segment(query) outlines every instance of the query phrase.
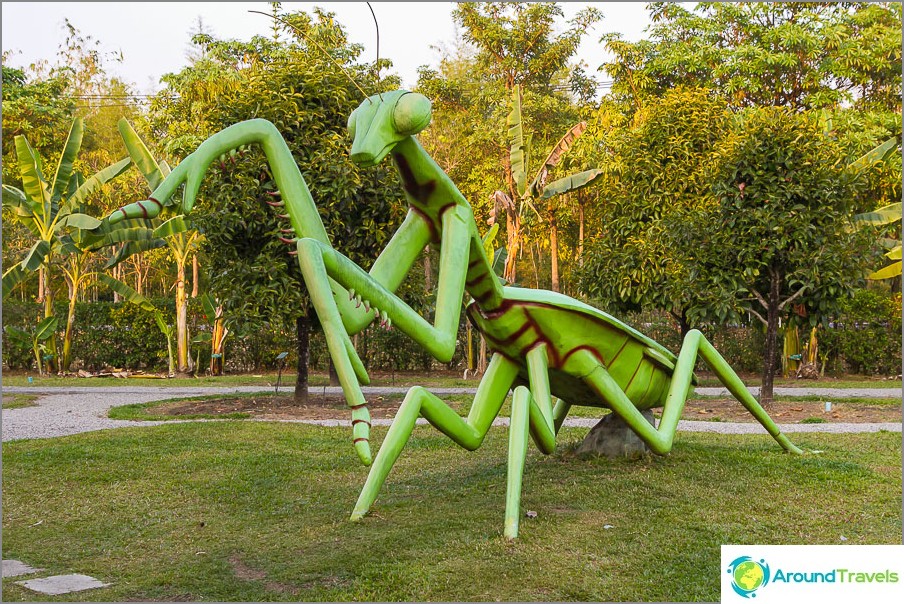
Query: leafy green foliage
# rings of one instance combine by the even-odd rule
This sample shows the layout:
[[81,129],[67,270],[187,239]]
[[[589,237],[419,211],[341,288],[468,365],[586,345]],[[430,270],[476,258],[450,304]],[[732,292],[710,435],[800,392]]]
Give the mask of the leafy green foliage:
[[901,371],[901,295],[891,295],[867,289],[857,290],[852,298],[844,301],[833,319],[832,328],[821,332],[820,347],[823,351],[830,371],[843,371],[872,375],[895,375]]
[[830,107],[848,101],[861,106],[900,112],[901,64],[901,5],[897,3],[697,3],[691,10],[680,4],[660,2],[651,5],[653,23],[649,30],[650,39],[628,44],[615,33],[604,38],[616,58],[604,66],[614,77],[613,91],[636,104],[649,95],[657,96],[678,85],[706,86],[714,89],[736,107],[783,105],[799,109]]
[[703,89],[677,88],[652,101],[630,121],[613,129],[604,139],[602,199],[590,211],[592,228],[582,273],[582,287],[587,294],[619,311],[637,310],[642,307],[662,309],[672,313],[686,331],[689,325],[688,313],[701,302],[696,297],[701,286],[688,287],[684,281],[684,259],[690,250],[670,241],[664,219],[684,209],[696,207],[712,199],[707,171],[715,145],[726,133],[729,117],[724,104]]

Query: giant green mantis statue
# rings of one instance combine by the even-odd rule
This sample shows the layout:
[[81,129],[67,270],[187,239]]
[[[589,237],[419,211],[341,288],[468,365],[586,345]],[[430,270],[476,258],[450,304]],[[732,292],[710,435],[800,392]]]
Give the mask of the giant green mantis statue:
[[[467,316],[487,340],[493,355],[466,418],[421,386],[410,388],[382,444],[350,519],[359,520],[368,512],[420,415],[464,449],[478,449],[510,390],[514,388],[509,431],[508,473],[504,536],[517,537],[521,488],[529,433],[543,454],[554,452],[557,433],[572,404],[612,409],[658,455],[669,453],[684,404],[693,382],[693,368],[698,355],[786,451],[800,453],[751,395],[733,370],[698,330],[689,332],[677,357],[654,341],[607,314],[567,296],[548,291],[503,286],[493,272],[468,202],[414,137],[431,122],[431,102],[421,94],[399,91],[368,97],[348,118],[348,131],[353,140],[350,159],[361,166],[373,166],[390,154],[398,169],[410,208],[407,216],[368,273],[333,249],[308,189],[283,138],[271,123],[259,119],[239,123],[212,136],[173,170],[147,201],[136,202],[112,213],[109,222],[157,214],[183,183],[182,212],[190,212],[207,167],[214,159],[247,144],[262,145],[283,200],[295,238],[285,240],[296,247],[298,260],[352,414],[354,445],[363,463],[370,464],[369,415],[361,387],[369,378],[349,338],[377,319],[386,327],[396,326],[443,363],[452,358],[465,291],[468,295]],[[393,294],[427,243],[440,246],[437,304],[432,325]],[[663,407],[658,429],[645,420],[640,410]]]

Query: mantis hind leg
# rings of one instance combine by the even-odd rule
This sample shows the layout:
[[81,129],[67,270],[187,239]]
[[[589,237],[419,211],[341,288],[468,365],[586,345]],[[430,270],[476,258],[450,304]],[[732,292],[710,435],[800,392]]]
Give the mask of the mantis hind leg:
[[589,352],[581,351],[581,360],[586,366],[588,384],[596,390],[609,405],[656,454],[664,455],[671,450],[678,423],[685,404],[692,377],[693,369],[699,354],[726,387],[786,451],[799,454],[804,453],[787,438],[747,389],[735,372],[698,330],[691,330],[687,335],[678,356],[658,429],[653,427],[642,415],[598,360]]
[[390,471],[410,437],[418,417],[422,416],[430,423],[462,447],[472,451],[479,447],[498,413],[517,374],[517,366],[497,353],[493,358],[479,386],[468,417],[464,418],[440,399],[422,387],[414,387],[409,390],[380,448],[350,519],[354,521],[360,520],[369,510]]

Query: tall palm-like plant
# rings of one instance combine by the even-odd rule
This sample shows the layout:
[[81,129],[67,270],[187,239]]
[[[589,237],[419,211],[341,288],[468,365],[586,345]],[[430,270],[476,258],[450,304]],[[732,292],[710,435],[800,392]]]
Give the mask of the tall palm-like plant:
[[515,85],[512,96],[512,109],[507,118],[510,147],[509,159],[514,187],[520,201],[517,207],[509,195],[499,190],[492,195],[497,204],[493,216],[502,208],[506,211],[509,227],[505,279],[513,281],[515,277],[515,263],[521,237],[521,214],[527,205],[539,216],[534,200],[547,200],[546,214],[550,229],[550,238],[552,290],[559,291],[558,266],[558,227],[556,217],[556,208],[553,198],[562,194],[580,189],[594,182],[603,172],[598,169],[590,169],[564,177],[547,184],[549,173],[561,160],[563,156],[587,127],[586,122],[580,122],[572,127],[553,147],[537,171],[533,179],[528,183],[530,135],[525,136],[522,121],[520,85]]
[[[884,206],[873,211],[856,215],[854,221],[862,225],[882,226],[894,223],[900,223],[902,219],[902,206],[901,201]],[[867,278],[873,280],[880,280],[891,279],[902,275],[902,247],[901,240],[883,239],[882,242],[889,251],[885,255],[892,263],[870,274]],[[897,137],[892,137],[868,152],[850,165],[856,170],[864,170],[874,163],[887,160],[899,145]]]
[[[33,272],[43,269],[45,288],[43,294],[45,318],[53,316],[53,274],[54,260],[85,252],[87,248],[83,246],[87,232],[101,225],[101,221],[86,213],[86,202],[89,196],[127,169],[132,160],[126,158],[99,171],[87,179],[73,167],[81,145],[84,132],[84,122],[78,117],[73,123],[52,180],[48,180],[44,175],[42,158],[32,148],[23,134],[15,137],[15,147],[23,188],[19,189],[6,184],[2,185],[2,205],[11,210],[15,219],[26,227],[35,238],[35,242],[20,263],[13,266],[4,273],[2,280],[4,298]],[[68,358],[62,363],[58,356],[55,335],[49,335],[46,346],[51,359],[48,365],[50,369],[65,369]],[[74,309],[74,297],[78,292],[78,287],[70,287],[70,309]],[[67,324],[67,338],[71,338],[72,314]],[[71,342],[67,339],[65,349],[69,349]]]
[[[139,226],[134,226],[134,222],[128,222],[132,226],[110,233],[110,239],[124,243],[107,264],[107,268],[113,267],[132,255],[167,246],[177,270],[175,287],[176,293],[176,357],[178,371],[185,372],[189,371],[190,356],[189,352],[190,340],[187,322],[187,293],[185,285],[186,270],[189,260],[202,240],[202,235],[187,224],[182,215],[161,215],[161,217],[143,221]],[[152,192],[171,170],[165,162],[157,162],[145,144],[126,119],[121,119],[117,125],[132,160],[141,172]]]

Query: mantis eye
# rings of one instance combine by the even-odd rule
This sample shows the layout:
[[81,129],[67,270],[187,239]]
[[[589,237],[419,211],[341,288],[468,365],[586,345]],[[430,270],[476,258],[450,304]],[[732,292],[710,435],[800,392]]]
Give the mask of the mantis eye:
[[431,117],[431,104],[428,98],[418,93],[408,93],[400,96],[392,112],[393,124],[398,134],[405,136],[416,134],[422,130],[429,124]]
[[354,139],[355,135],[355,131],[356,119],[357,110],[354,110],[349,116],[347,123],[347,130],[350,136]]

